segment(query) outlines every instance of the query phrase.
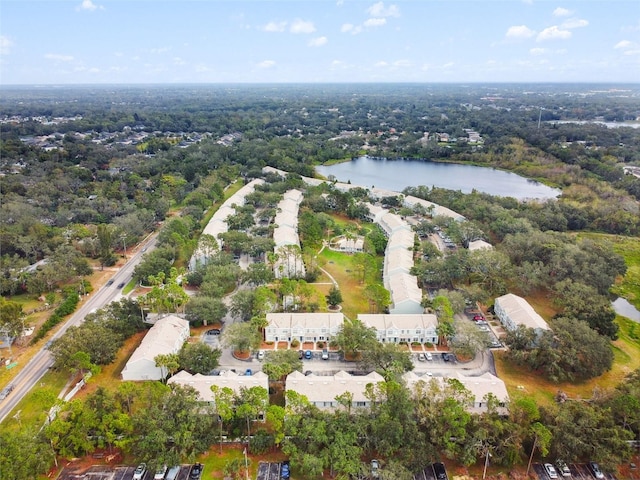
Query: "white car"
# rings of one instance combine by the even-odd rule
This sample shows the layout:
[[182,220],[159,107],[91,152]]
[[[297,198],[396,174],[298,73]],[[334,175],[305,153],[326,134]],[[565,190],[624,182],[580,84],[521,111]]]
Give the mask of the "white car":
[[553,465],[549,463],[544,463],[544,467],[550,479],[557,479],[558,475]]
[[418,361],[422,361],[421,362],[426,360],[426,357],[424,353],[420,353],[418,356]]
[[263,350],[259,350],[257,354],[257,359],[260,361],[264,360],[265,356],[265,352]]
[[431,361],[433,360],[433,357],[431,353],[429,352],[428,352],[425,354],[426,360]]
[[166,465],[157,468],[154,475],[154,480],[164,480],[168,469]]
[[146,464],[142,463],[138,465],[134,471],[133,478],[133,480],[142,480],[146,473],[147,469]]

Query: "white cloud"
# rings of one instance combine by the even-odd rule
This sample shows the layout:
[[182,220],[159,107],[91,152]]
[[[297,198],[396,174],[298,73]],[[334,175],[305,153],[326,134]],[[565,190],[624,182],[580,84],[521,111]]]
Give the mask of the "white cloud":
[[0,55],[9,55],[10,53],[11,47],[13,46],[13,42],[6,36],[2,35],[0,35]]
[[258,67],[263,68],[271,68],[275,66],[276,64],[276,62],[272,60],[264,60],[258,64]]
[[537,37],[537,41],[555,40],[558,39],[562,40],[571,38],[572,34],[569,30],[562,30],[557,26],[552,26],[545,29],[539,33]]
[[570,29],[584,27],[588,26],[589,22],[586,20],[582,19],[572,18],[562,23],[561,27],[559,28]]
[[355,27],[353,24],[349,23],[346,23],[341,26],[341,30],[339,30],[343,33],[347,33],[353,31]]
[[173,60],[173,64],[176,65],[186,65],[186,61],[180,57],[174,57]]
[[83,0],[79,6],[77,6],[76,10],[79,11],[94,11],[100,9],[100,10],[104,10],[104,6],[94,4],[92,0]]
[[364,24],[365,27],[377,27],[382,26],[386,24],[386,18],[370,18],[365,21]]
[[624,49],[629,48],[632,44],[633,43],[627,40],[623,40],[619,42],[614,46],[614,49]]
[[290,32],[296,34],[308,34],[312,33],[316,31],[316,29],[313,22],[306,21],[299,19],[297,19],[292,22],[290,29]]
[[45,54],[44,57],[49,60],[52,60],[60,62],[70,62],[74,60],[74,57],[70,55],[54,54],[49,53],[51,54]]
[[531,48],[529,51],[531,55],[535,56],[539,56],[544,54],[547,51],[543,48]]
[[308,46],[313,47],[320,47],[325,45],[329,42],[326,36],[322,36],[313,39],[308,42]]
[[414,66],[413,65],[413,64],[410,60],[404,59],[400,60],[398,60],[394,62],[393,61],[393,66],[396,67],[405,68]]
[[571,15],[572,12],[571,11],[567,9],[562,7],[558,7],[553,11],[553,15],[557,17],[563,17]]
[[204,64],[199,64],[195,66],[195,69],[196,73],[205,73],[213,71],[213,69]]
[[374,4],[366,10],[368,14],[373,17],[399,17],[400,15],[399,8],[395,5],[390,5],[389,7],[385,7],[382,1]]
[[374,64],[374,67],[378,67],[379,68],[388,66],[388,63],[385,61],[379,61]]
[[521,25],[517,26],[513,26],[509,27],[506,33],[506,37],[511,38],[530,38],[535,35],[535,32],[525,25]]
[[284,32],[286,28],[287,24],[287,22],[282,21],[284,22],[270,22],[266,24],[262,29],[266,32]]

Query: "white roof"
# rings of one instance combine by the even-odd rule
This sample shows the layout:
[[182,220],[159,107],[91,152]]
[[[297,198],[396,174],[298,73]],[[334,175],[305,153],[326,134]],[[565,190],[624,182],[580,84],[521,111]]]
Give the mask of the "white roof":
[[394,304],[396,304],[406,300],[413,300],[420,303],[422,299],[422,291],[417,284],[417,279],[415,276],[404,273],[398,273],[389,276],[388,281],[389,289],[391,293],[391,298]]
[[388,212],[382,216],[379,223],[382,228],[389,234],[399,229],[405,229],[411,231],[409,224],[398,215]]
[[397,248],[412,249],[414,245],[415,235],[414,231],[404,230],[404,229],[392,233],[389,237],[387,246],[387,250],[391,250]]
[[468,249],[467,250],[472,251],[484,249],[492,249],[493,247],[491,244],[483,240],[476,240],[469,242]]
[[170,378],[166,383],[193,387],[198,393],[201,401],[211,402],[215,401],[211,387],[215,385],[222,389],[227,387],[238,393],[244,388],[261,387],[268,391],[268,376],[264,373],[260,371],[256,372],[252,375],[242,375],[229,371],[223,371],[218,375],[205,375],[197,374],[193,375],[183,370]]
[[296,228],[298,223],[298,215],[297,211],[285,210],[281,211],[275,216],[274,223],[278,226],[274,230],[278,228],[287,226],[291,227]]
[[291,189],[286,192],[283,196],[285,200],[291,200],[295,202],[298,206],[301,202],[303,198],[303,193],[300,191],[296,189]]
[[140,360],[149,360],[153,361],[157,355],[177,353],[183,345],[185,340],[189,335],[189,322],[174,315],[169,315],[158,320],[149,330],[138,347],[133,353],[127,362],[127,365],[132,364]]
[[439,205],[429,201],[412,196],[406,196],[404,199],[404,204],[409,207],[419,204],[423,205],[427,209],[433,207],[432,210],[434,216],[442,216],[454,219],[454,220],[461,221],[465,220],[465,217],[454,211],[448,208]]
[[267,313],[266,319],[270,327],[285,329],[295,327],[308,328],[331,328],[341,326],[344,322],[344,315],[341,313],[333,313],[325,312],[323,313]]
[[296,371],[287,376],[286,382],[286,389],[294,391],[307,397],[308,400],[313,403],[334,401],[336,397],[348,392],[352,394],[352,402],[366,402],[370,401],[364,396],[367,384],[374,384],[385,381],[380,374],[373,372],[364,376],[357,376],[341,371],[331,376],[321,376],[312,374],[305,376],[300,372]]
[[274,243],[276,247],[276,253],[280,253],[277,248],[284,245],[299,245],[299,239],[297,231],[294,227],[288,225],[284,225],[278,227],[273,230],[273,237]]
[[513,323],[517,325],[523,325],[529,328],[546,330],[550,329],[547,323],[533,308],[525,299],[514,294],[509,293],[495,299],[495,303],[499,305],[507,314]]
[[435,328],[439,324],[436,315],[432,314],[358,314],[357,318],[366,326],[374,329],[378,331],[387,330],[391,328],[401,330],[413,330]]
[[402,271],[408,274],[414,265],[413,257],[413,253],[407,250],[400,249],[389,252],[385,255],[384,270],[385,275],[392,274],[398,271]]

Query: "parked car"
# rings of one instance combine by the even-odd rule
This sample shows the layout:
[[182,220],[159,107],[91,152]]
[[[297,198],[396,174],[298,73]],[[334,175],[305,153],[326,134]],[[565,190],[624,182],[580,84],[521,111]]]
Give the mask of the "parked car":
[[176,480],[180,472],[181,468],[179,465],[175,465],[177,466],[172,466],[167,472],[165,480]]
[[559,460],[556,461],[556,468],[560,475],[564,477],[569,477],[571,476],[571,472],[568,466],[565,461],[559,459]]
[[486,318],[482,315],[474,315],[473,320],[477,322],[478,321],[484,321],[485,319]]
[[209,335],[219,335],[221,334],[221,330],[217,328],[214,328],[207,330],[206,334]]
[[377,459],[372,459],[371,462],[371,477],[374,478],[379,478],[379,463]]
[[142,480],[147,471],[147,467],[145,463],[142,463],[138,465],[134,471],[133,478],[133,480]]
[[558,475],[554,467],[551,463],[545,463],[544,466],[546,472],[550,479],[557,479]]
[[191,468],[189,475],[189,479],[192,480],[199,480],[201,477],[203,470],[203,465],[199,463],[195,463]]
[[598,464],[598,463],[591,461],[593,462],[589,462],[589,468],[596,479],[601,479],[605,478],[605,477]]
[[298,357],[299,359],[303,359],[304,357],[304,352],[303,350],[299,350],[298,353]]
[[286,460],[281,463],[280,475],[281,479],[289,479],[290,477],[290,464],[288,460]]
[[426,357],[424,353],[419,353],[418,356],[418,361],[421,361],[422,362],[426,360]]
[[322,350],[322,359],[325,360],[329,360],[329,354],[327,349],[326,348]]
[[448,480],[448,475],[447,477],[446,469],[444,463],[440,462],[435,462],[432,466],[436,480]]
[[426,360],[431,361],[433,360],[433,357],[431,353],[429,352],[428,352],[425,354]]
[[265,356],[265,352],[263,350],[259,350],[257,354],[257,359],[260,361],[264,360]]
[[154,480],[164,480],[167,472],[167,467],[166,465],[162,465],[156,469],[154,476]]
[[246,369],[245,372],[245,376],[252,376],[252,369]]
[[305,353],[305,359],[311,359],[312,357],[312,352],[310,350],[306,350]]

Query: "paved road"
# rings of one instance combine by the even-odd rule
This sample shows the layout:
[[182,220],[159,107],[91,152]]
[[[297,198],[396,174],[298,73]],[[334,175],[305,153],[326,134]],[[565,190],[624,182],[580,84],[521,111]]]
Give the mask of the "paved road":
[[[121,290],[116,286],[130,280],[134,269],[146,251],[155,247],[156,235],[152,235],[145,245],[145,248],[141,249],[128,260],[112,278],[113,282],[111,285],[106,285],[89,297],[84,297],[80,304],[79,308],[49,340],[54,340],[61,337],[69,327],[81,324],[84,320],[85,316],[93,311],[101,308],[115,300],[121,298]],[[45,344],[20,371],[11,383],[15,388],[0,405],[0,423],[4,420],[22,399],[40,380],[51,366],[53,362],[51,355]]]

